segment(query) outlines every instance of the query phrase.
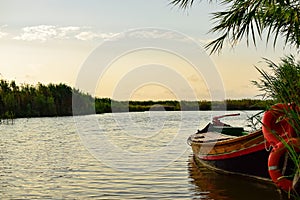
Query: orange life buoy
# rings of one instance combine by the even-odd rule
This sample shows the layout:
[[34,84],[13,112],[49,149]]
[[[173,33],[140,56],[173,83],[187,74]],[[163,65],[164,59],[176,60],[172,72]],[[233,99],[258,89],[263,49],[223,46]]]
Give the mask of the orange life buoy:
[[289,105],[285,104],[280,103],[282,104],[277,104],[271,107],[271,109],[265,112],[262,121],[263,124],[262,129],[264,136],[271,146],[275,146],[278,143],[283,139],[295,136],[295,132],[291,125],[289,124],[288,120],[284,118],[282,119],[288,110],[294,109]]
[[[287,149],[283,143],[279,142],[273,149],[270,154],[268,160],[268,171],[271,178],[274,183],[280,188],[286,191],[290,191],[292,189],[293,185],[292,180],[287,179],[282,173],[279,165],[280,159],[287,151]],[[287,139],[287,144],[292,147],[297,151],[295,152],[300,152],[300,139],[298,138],[293,138],[288,140]]]

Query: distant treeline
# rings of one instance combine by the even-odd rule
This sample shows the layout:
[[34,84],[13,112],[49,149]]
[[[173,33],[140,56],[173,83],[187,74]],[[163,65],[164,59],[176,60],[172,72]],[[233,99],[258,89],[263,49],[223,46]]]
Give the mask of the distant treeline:
[[0,118],[31,117],[61,116],[72,115],[72,94],[77,97],[79,103],[80,100],[80,105],[83,111],[93,105],[94,99],[90,95],[82,93],[79,90],[73,89],[65,84],[52,84],[44,85],[40,83],[35,86],[27,84],[23,84],[19,86],[13,81],[9,82],[5,80],[0,80]]
[[225,102],[195,101],[128,101],[115,101],[108,98],[93,98],[91,95],[84,93],[65,84],[51,84],[45,85],[40,83],[34,86],[33,85],[23,84],[19,86],[13,81],[9,82],[5,80],[0,80],[0,119],[28,117],[39,117],[62,116],[79,115],[97,113],[96,114],[114,112],[133,112],[155,110],[165,110],[169,111],[190,110],[258,110],[265,109],[267,105],[270,105],[270,101],[248,99],[236,100],[226,100]]
[[[106,99],[106,104],[108,109],[103,112],[111,112],[111,107],[114,112],[124,112],[128,111],[133,112],[154,110],[178,111],[182,110],[187,111],[191,111],[200,110],[204,111],[209,110],[263,110],[274,103],[272,100],[245,99],[237,100],[213,101],[154,101],[131,101],[127,102],[117,101]],[[100,104],[104,99],[96,99],[96,104],[97,106],[97,100]]]

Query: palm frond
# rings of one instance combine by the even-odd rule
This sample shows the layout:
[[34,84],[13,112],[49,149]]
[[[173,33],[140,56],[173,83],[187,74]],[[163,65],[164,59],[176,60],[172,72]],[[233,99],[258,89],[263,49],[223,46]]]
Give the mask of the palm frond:
[[[230,44],[235,45],[244,38],[246,40],[248,46],[251,39],[255,47],[257,43],[257,38],[261,39],[263,31],[267,30],[267,44],[270,40],[272,34],[273,46],[275,47],[280,36],[284,37],[286,45],[289,44],[298,48],[300,47],[300,0],[230,0],[214,0],[228,7],[225,11],[214,13],[213,12],[212,19],[216,24],[210,31],[221,35],[212,42],[205,46],[211,49],[211,53],[220,52],[224,46],[223,44],[225,40],[229,40]],[[189,9],[195,2],[195,0],[170,0],[170,3],[183,9]],[[207,1],[212,2],[212,0]]]
[[174,6],[178,6],[183,9],[186,9],[192,6],[194,2],[194,0],[171,0],[170,3],[171,4],[176,5]]

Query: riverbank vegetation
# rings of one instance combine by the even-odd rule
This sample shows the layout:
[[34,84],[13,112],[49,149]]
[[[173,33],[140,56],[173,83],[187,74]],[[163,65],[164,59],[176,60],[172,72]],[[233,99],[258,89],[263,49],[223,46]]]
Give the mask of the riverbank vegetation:
[[[263,95],[268,98],[272,98],[277,103],[282,103],[289,106],[283,110],[279,110],[279,113],[282,113],[282,117],[276,121],[277,124],[284,124],[286,119],[293,131],[289,132],[290,136],[286,137],[285,135],[278,137],[281,133],[274,133],[285,146],[288,150],[289,157],[293,162],[295,166],[294,172],[292,173],[293,181],[293,186],[295,193],[295,199],[300,199],[300,160],[299,149],[288,143],[288,141],[294,137],[300,139],[300,93],[299,95],[300,88],[300,61],[296,61],[295,56],[287,56],[282,58],[280,63],[276,64],[270,60],[266,60],[272,73],[269,73],[263,70],[258,69],[261,75],[260,81],[255,81],[254,84],[261,90]],[[271,108],[274,112],[278,112],[275,108]]]
[[[244,99],[239,100],[213,101],[169,101],[117,101],[106,98],[93,98],[91,95],[84,93],[65,84],[51,84],[45,85],[40,83],[34,86],[26,84],[18,85],[14,81],[0,80],[0,119],[9,119],[27,117],[40,117],[63,116],[69,116],[75,114],[83,115],[83,114],[119,112],[132,112],[165,110],[168,111],[193,110],[263,110],[270,102],[270,100]],[[72,106],[76,106],[76,113],[73,113]]]
[[79,97],[83,103],[81,105],[82,109],[92,105],[93,99],[90,95],[82,93],[79,90],[73,89],[65,84],[48,84],[47,86],[40,83],[35,86],[26,84],[18,85],[13,81],[9,82],[5,80],[0,80],[0,117],[3,119],[11,118],[28,117],[38,117],[59,116],[63,116],[72,115],[72,94]]

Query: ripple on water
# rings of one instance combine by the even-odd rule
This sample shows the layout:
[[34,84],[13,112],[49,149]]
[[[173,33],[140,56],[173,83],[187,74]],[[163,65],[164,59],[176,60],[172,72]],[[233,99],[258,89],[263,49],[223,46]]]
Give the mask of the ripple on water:
[[[249,184],[238,179],[233,179],[227,176],[221,176],[205,169],[198,170],[190,160],[191,151],[189,147],[180,155],[176,155],[176,160],[154,171],[139,173],[117,171],[95,159],[83,145],[72,117],[61,117],[57,118],[43,118],[17,119],[14,125],[0,125],[1,134],[0,149],[0,199],[145,199],[212,199],[227,200],[242,199],[238,194],[242,191],[251,197],[243,196],[245,200],[250,198],[255,199],[278,199],[274,190],[254,184]],[[137,125],[125,128],[118,126],[114,120],[114,116],[110,114],[91,116],[82,116],[78,118],[88,122],[94,116],[101,125],[98,132],[94,130],[84,134],[92,134],[107,133],[113,143],[130,152],[149,152],[166,147],[177,132],[179,126],[184,130],[182,143],[186,143],[185,139],[198,128],[203,127],[214,113],[208,112],[189,112],[187,123],[180,124],[181,117],[180,112],[157,112],[149,117],[149,113],[132,113],[132,118]],[[175,154],[173,152],[169,152],[159,157],[155,164],[160,165],[160,162]],[[137,135],[139,130],[144,130],[143,135]],[[117,164],[126,166],[126,161]],[[147,165],[147,162],[137,161],[141,163]],[[159,127],[153,127],[156,122]],[[228,184],[234,185],[238,190],[234,188]],[[120,114],[121,119],[125,114]],[[149,135],[146,134],[149,128]]]

